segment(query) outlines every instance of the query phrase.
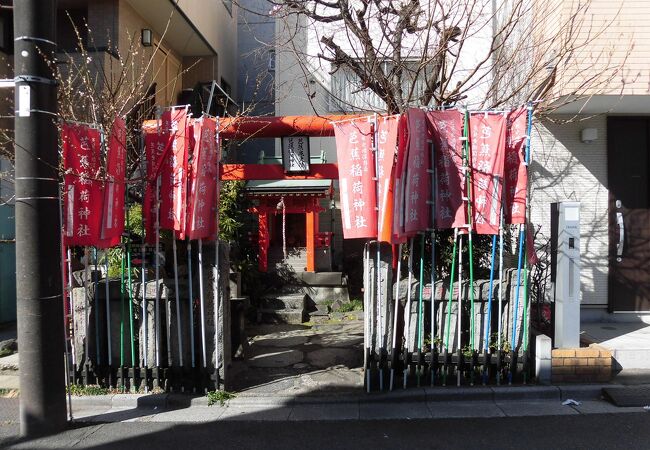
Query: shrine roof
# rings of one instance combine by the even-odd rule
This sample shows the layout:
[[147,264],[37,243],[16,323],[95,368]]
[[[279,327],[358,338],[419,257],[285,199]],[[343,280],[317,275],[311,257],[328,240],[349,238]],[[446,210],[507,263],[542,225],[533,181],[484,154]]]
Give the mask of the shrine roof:
[[245,188],[246,192],[250,195],[312,195],[323,196],[328,195],[332,187],[332,180],[327,179],[323,180],[306,179],[308,180],[252,180],[248,181]]

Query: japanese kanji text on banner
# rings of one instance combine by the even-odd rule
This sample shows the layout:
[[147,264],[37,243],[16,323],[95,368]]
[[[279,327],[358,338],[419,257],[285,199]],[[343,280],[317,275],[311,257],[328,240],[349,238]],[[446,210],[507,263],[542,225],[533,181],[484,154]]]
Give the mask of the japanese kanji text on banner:
[[354,121],[335,123],[334,128],[336,140],[342,217],[344,238],[373,238],[377,236],[377,226],[375,167],[372,151],[373,131],[373,126],[369,121]]

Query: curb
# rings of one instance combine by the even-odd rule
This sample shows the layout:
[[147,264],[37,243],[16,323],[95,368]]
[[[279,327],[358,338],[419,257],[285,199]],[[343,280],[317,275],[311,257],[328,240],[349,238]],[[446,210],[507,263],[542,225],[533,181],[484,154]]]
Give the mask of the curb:
[[[350,394],[315,394],[302,396],[241,394],[230,400],[226,400],[226,405],[236,407],[288,406],[301,405],[336,404],[360,404],[443,402],[493,402],[512,401],[563,400],[570,398],[581,400],[599,399],[604,385],[566,386],[512,386],[490,387],[483,386],[471,387],[434,387],[403,389],[397,389],[391,392]],[[83,407],[152,408],[169,408],[208,407],[207,397],[180,393],[170,393],[168,394],[118,394],[95,396],[85,396],[71,397],[73,406]]]

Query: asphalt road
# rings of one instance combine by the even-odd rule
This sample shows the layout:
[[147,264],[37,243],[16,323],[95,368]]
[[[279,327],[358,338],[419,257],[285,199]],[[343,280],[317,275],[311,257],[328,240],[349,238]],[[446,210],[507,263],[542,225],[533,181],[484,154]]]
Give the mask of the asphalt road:
[[633,413],[475,419],[339,421],[280,422],[258,421],[214,422],[185,424],[171,423],[116,423],[80,425],[56,435],[36,440],[17,440],[18,427],[16,423],[0,422],[0,448],[58,449],[69,448],[114,449],[143,449],[150,448],[184,450],[208,448],[233,449],[355,449],[413,449],[417,448],[476,449],[650,449],[650,413]]

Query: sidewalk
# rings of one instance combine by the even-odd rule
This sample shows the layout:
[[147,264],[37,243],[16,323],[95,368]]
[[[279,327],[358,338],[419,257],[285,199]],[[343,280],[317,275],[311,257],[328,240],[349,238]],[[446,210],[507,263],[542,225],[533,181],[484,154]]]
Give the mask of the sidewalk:
[[[634,412],[644,412],[643,407],[625,408],[617,407],[601,399],[601,389],[607,385],[585,385],[581,386],[537,386],[454,388],[424,388],[373,394],[313,396],[240,395],[222,405],[208,406],[207,397],[195,397],[179,394],[140,395],[124,394],[95,397],[72,397],[73,420],[81,422],[198,422],[232,420],[296,421],[313,420],[317,421],[464,418],[545,416]],[[576,400],[580,405],[561,405],[567,399]]]

